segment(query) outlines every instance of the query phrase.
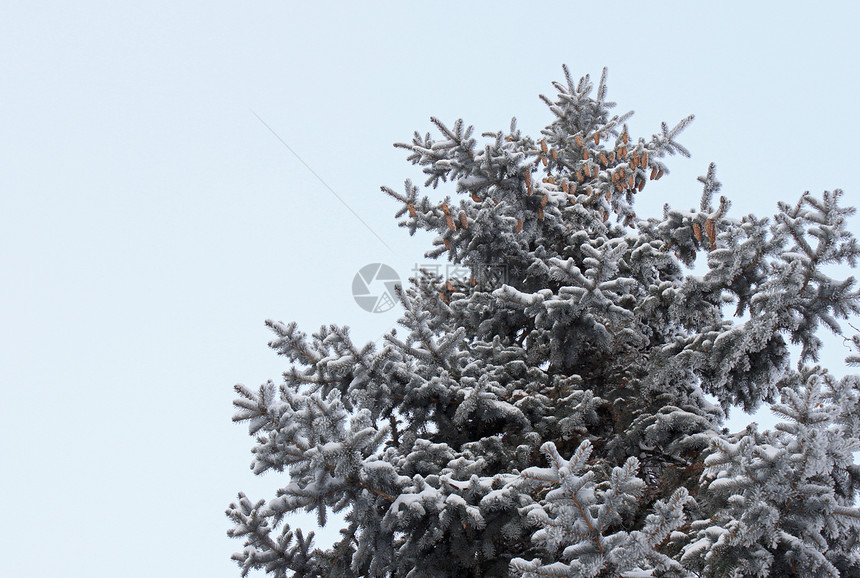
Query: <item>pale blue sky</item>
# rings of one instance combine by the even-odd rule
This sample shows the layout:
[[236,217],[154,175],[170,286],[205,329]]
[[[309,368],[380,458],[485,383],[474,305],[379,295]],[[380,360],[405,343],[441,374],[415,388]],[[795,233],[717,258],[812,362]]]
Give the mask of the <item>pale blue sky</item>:
[[[226,538],[225,508],[240,489],[254,498],[271,496],[284,479],[251,476],[248,430],[230,422],[234,382],[257,385],[289,368],[268,349],[264,319],[296,320],[308,333],[329,322],[351,325],[358,341],[377,338],[396,322],[397,311],[374,315],[361,310],[350,297],[352,278],[361,265],[382,260],[407,277],[428,246],[427,238],[411,239],[392,217],[398,206],[378,191],[381,184],[399,188],[406,177],[421,177],[390,144],[431,129],[429,115],[451,122],[461,116],[480,131],[505,129],[514,114],[527,132],[536,133],[551,118],[537,94],[550,94],[565,62],[576,76],[610,67],[609,97],[624,111],[634,108],[633,133],[643,135],[694,112],[698,117],[681,139],[694,157],[672,161],[673,173],[640,198],[639,215],[656,214],[665,202],[684,208],[696,206],[700,189],[695,179],[713,160],[736,215],[772,213],[777,199],[795,200],[804,190],[845,189],[850,203],[860,198],[857,154],[860,10],[854,2],[816,2],[801,10],[783,2],[610,2],[569,2],[546,8],[438,2],[418,8],[389,3],[228,2],[58,3],[7,0],[0,10],[0,298],[0,481],[5,503],[0,535],[4,577],[234,577],[239,571],[228,558],[242,543]],[[385,248],[255,117],[265,120],[392,249]],[[840,371],[845,351],[839,340],[830,340],[826,363]]]

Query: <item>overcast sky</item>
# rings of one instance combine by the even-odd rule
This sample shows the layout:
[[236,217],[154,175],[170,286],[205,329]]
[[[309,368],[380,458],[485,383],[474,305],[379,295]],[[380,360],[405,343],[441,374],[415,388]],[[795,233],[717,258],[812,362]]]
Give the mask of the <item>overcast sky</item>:
[[[5,501],[0,533],[3,575],[18,577],[235,577],[240,573],[229,557],[242,543],[227,538],[224,509],[241,489],[253,498],[270,497],[285,478],[252,476],[247,428],[231,422],[234,383],[255,386],[289,368],[267,348],[266,318],[297,322],[309,333],[328,323],[349,324],[357,341],[375,340],[396,323],[398,309],[375,314],[362,310],[350,295],[354,275],[365,263],[384,262],[406,279],[429,247],[429,237],[410,238],[392,217],[399,207],[378,189],[421,176],[391,144],[431,129],[431,114],[449,123],[461,117],[480,132],[507,128],[512,115],[533,135],[552,119],[537,94],[550,94],[565,62],[576,76],[609,68],[609,95],[622,112],[633,108],[632,134],[645,136],[694,112],[697,118],[680,139],[694,156],[669,162],[673,172],[638,198],[640,216],[657,215],[665,201],[682,209],[697,205],[701,188],[695,179],[714,160],[735,214],[772,214],[777,201],[841,186],[850,204],[858,200],[857,154],[860,13],[855,2],[816,2],[803,12],[783,2],[623,2],[567,2],[544,8],[507,4],[437,2],[418,8],[393,3],[231,2],[50,2],[6,0],[0,10],[0,360],[0,485]],[[841,373],[845,350],[840,339],[829,340],[825,363]],[[292,523],[312,529],[312,517]]]

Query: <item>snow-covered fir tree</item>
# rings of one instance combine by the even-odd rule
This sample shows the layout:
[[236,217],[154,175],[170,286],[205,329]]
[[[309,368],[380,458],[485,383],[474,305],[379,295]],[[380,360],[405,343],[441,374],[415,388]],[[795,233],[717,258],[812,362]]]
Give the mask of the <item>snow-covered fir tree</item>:
[[[428,176],[425,187],[452,182],[451,196],[430,198],[408,181],[403,191],[383,188],[398,204],[403,227],[437,234],[430,257],[445,258],[470,270],[470,280],[445,279],[426,273],[400,290],[403,330],[389,332],[382,347],[354,344],[346,327],[326,326],[309,337],[292,323],[267,322],[275,336],[269,345],[292,364],[282,384],[267,383],[255,390],[238,384],[235,421],[247,422],[254,440],[252,471],[284,471],[284,486],[272,499],[255,501],[242,494],[227,512],[245,548],[234,556],[244,575],[255,568],[277,577],[623,577],[860,576],[860,511],[855,505],[860,479],[852,454],[860,448],[860,378],[837,378],[818,366],[820,326],[841,333],[838,321],[860,312],[860,296],[853,279],[832,279],[823,266],[855,262],[860,248],[846,228],[847,209],[839,190],[780,204],[774,217],[734,216],[710,165],[697,211],[665,209],[661,216],[643,218],[634,213],[634,200],[648,183],[668,173],[667,156],[688,153],[675,139],[692,117],[649,138],[634,138],[606,98],[605,72],[596,88],[587,76],[575,83],[566,69],[555,100],[543,97],[555,118],[537,139],[520,133],[513,121],[510,130],[474,136],[472,128],[431,119],[438,131],[400,145]],[[288,515],[298,510],[315,511],[324,525],[329,511],[346,514],[340,540],[327,550],[314,549],[311,535],[289,528]],[[784,420],[772,431],[729,432],[722,427],[728,408],[756,409],[766,404]],[[705,261],[702,275],[692,275],[692,265]]]

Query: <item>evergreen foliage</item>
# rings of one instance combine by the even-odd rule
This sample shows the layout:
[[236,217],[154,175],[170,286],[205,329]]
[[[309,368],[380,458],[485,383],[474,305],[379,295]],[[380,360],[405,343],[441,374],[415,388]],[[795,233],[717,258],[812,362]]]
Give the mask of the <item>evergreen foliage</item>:
[[[667,156],[689,153],[675,140],[692,117],[651,137],[634,139],[606,96],[605,71],[596,88],[587,76],[575,84],[566,69],[555,100],[544,98],[555,118],[537,139],[521,134],[513,121],[508,132],[485,133],[481,145],[461,120],[450,126],[432,118],[440,136],[418,135],[403,147],[427,175],[426,187],[453,181],[457,195],[434,201],[407,180],[404,192],[384,188],[400,205],[401,226],[437,233],[430,257],[445,257],[471,271],[470,280],[445,279],[425,272],[400,291],[403,333],[391,330],[381,348],[353,343],[346,327],[329,326],[308,337],[292,323],[266,322],[276,336],[269,345],[292,364],[281,385],[270,382],[255,390],[238,384],[235,421],[247,422],[256,440],[252,470],[286,472],[286,485],[271,500],[254,502],[243,495],[226,512],[235,525],[229,534],[246,542],[235,558],[245,575],[255,568],[277,577],[429,577],[858,576],[860,512],[855,505],[860,479],[852,454],[860,448],[860,378],[837,379],[818,366],[820,325],[841,334],[840,320],[860,312],[860,295],[853,279],[829,278],[825,265],[854,264],[860,249],[847,229],[841,191],[802,196],[797,204],[780,203],[774,218],[732,217],[711,164],[705,177],[698,211],[664,210],[662,217],[639,218],[634,211],[634,198],[650,182],[668,173]],[[346,513],[340,540],[329,550],[312,549],[312,537],[290,529],[286,517],[297,510],[315,511],[322,526],[329,511]],[[755,425],[732,435],[721,426],[730,407],[751,411],[767,403],[784,421],[772,431],[759,432]],[[690,270],[696,260],[705,260],[706,272],[694,276]],[[799,347],[796,369],[790,358],[790,343]]]

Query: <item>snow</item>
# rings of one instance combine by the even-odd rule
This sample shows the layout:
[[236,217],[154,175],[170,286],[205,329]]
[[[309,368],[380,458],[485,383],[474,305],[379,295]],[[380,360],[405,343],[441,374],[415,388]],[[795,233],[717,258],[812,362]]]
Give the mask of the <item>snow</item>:
[[681,559],[682,561],[689,561],[700,557],[704,553],[711,548],[712,542],[710,538],[704,537],[686,546],[682,550],[683,553]]

